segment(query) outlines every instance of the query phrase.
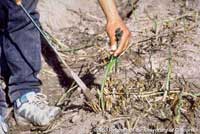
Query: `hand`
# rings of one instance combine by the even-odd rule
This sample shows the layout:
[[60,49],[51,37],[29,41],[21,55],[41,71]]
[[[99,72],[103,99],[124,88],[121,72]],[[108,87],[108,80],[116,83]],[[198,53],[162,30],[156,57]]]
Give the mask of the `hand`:
[[22,3],[22,0],[15,0],[16,4],[19,5]]
[[[130,31],[128,29],[124,23],[121,19],[120,17],[119,19],[112,21],[108,21],[106,28],[108,35],[110,38],[111,45],[110,48],[111,54],[115,56],[119,56],[123,54],[128,48],[131,35]],[[117,43],[115,35],[115,33],[118,28],[120,28],[123,32],[123,34],[120,41],[119,40],[119,45],[117,49]]]

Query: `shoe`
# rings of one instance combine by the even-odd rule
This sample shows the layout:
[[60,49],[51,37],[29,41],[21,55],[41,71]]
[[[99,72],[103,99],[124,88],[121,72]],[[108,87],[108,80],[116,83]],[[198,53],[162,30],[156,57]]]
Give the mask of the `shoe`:
[[0,116],[0,134],[7,134],[8,132],[8,125],[7,124],[2,116]]
[[32,124],[36,126],[45,126],[49,125],[51,121],[52,121],[58,116],[61,111],[61,109],[57,107],[53,106],[49,106],[47,101],[47,97],[43,94],[40,93],[30,92],[17,99],[15,103],[14,114],[16,120],[18,124],[18,125],[22,125],[25,126],[31,123]]

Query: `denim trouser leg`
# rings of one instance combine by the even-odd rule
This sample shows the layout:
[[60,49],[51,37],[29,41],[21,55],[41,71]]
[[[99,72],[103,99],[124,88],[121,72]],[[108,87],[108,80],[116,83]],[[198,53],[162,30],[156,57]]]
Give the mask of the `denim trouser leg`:
[[[3,40],[2,36],[3,38],[2,34],[3,35],[1,31],[0,32],[0,115],[4,117],[6,116],[7,107],[8,107],[6,100],[6,95],[1,84],[1,81],[3,77],[7,77],[9,74],[8,69],[7,71],[8,67],[6,64],[5,60],[5,56],[3,55],[2,48],[2,43],[3,45],[2,40],[3,42],[2,38]],[[5,75],[8,74],[7,76]]]
[[6,101],[6,97],[5,93],[2,88],[0,84],[0,115],[4,117],[6,116],[7,108],[8,106]]
[[[15,3],[11,0],[6,0],[4,3],[6,8],[7,24],[5,28],[5,32],[3,36],[3,43],[2,47],[5,57],[7,63],[10,71],[9,82],[8,80],[9,96],[12,103],[18,98],[24,94],[31,91],[39,92],[40,91],[39,87],[41,84],[40,80],[36,77],[39,72],[41,67],[41,48],[40,35],[35,27],[30,21],[25,14],[21,8],[15,5]],[[23,0],[23,4],[28,11],[35,20],[37,22],[39,22],[39,15],[35,10],[38,0]]]

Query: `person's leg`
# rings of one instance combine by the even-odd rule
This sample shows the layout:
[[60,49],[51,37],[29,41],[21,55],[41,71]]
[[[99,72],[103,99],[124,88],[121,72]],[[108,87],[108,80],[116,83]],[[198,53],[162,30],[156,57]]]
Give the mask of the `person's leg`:
[[2,134],[6,134],[8,131],[8,126],[6,122],[5,121],[6,116],[7,114],[7,110],[8,106],[6,100],[6,95],[3,89],[3,84],[2,86],[3,79],[6,80],[7,80],[9,76],[9,71],[7,70],[9,70],[5,60],[5,56],[2,49],[3,43],[3,35],[6,19],[5,14],[5,10],[3,6],[2,1],[0,3],[0,133]]
[[6,115],[7,107],[6,95],[3,89],[2,83],[3,81],[7,83],[8,81],[8,77],[9,79],[10,74],[8,66],[6,62],[5,56],[3,50],[3,37],[7,21],[5,5],[3,4],[6,4],[2,1],[0,1],[0,115],[4,117]]
[[7,70],[6,70],[7,68],[4,55],[2,49],[2,34],[0,31],[0,115],[4,117],[6,116],[7,106],[6,97],[5,93],[3,89],[3,84],[2,86],[3,82],[3,79],[7,79],[5,78],[7,74],[6,75]]
[[[8,85],[9,89],[9,95],[11,102],[13,102],[18,98],[23,95],[31,91],[38,92],[40,91],[39,87],[41,84],[40,80],[36,77],[39,72],[41,67],[41,59],[40,55],[41,48],[40,35],[36,28],[34,26],[27,17],[21,8],[17,6],[16,5],[12,0],[8,0],[7,3],[8,15],[7,32],[4,38],[4,42],[3,49],[5,53],[6,60],[8,64],[11,74]],[[25,7],[36,21],[39,22],[39,16],[35,9],[38,0],[23,0],[23,3]]]
[[[48,125],[60,112],[60,108],[53,106],[49,106],[46,100],[46,96],[38,92],[40,91],[39,87],[41,83],[37,76],[40,70],[41,66],[41,53],[40,55],[41,48],[40,35],[38,31],[20,7],[19,7],[11,0],[7,0],[8,18],[6,33],[4,37],[3,48],[5,55],[6,61],[9,67],[11,74],[9,78],[9,84],[8,82],[9,90],[9,95],[11,100],[14,104],[14,113],[16,121],[20,125],[29,125],[29,123],[33,123],[35,125]],[[39,23],[39,16],[35,9],[37,4],[38,0],[23,0],[23,4],[30,14],[35,20],[35,21]]]

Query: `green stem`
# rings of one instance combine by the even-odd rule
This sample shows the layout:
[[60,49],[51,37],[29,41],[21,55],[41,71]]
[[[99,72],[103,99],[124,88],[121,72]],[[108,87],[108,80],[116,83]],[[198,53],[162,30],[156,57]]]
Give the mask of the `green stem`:
[[100,99],[101,107],[103,111],[105,110],[105,106],[104,95],[104,90],[105,84],[109,76],[112,72],[113,68],[115,67],[116,70],[116,67],[118,59],[117,57],[111,56],[111,58],[106,68],[105,74],[101,85]]

